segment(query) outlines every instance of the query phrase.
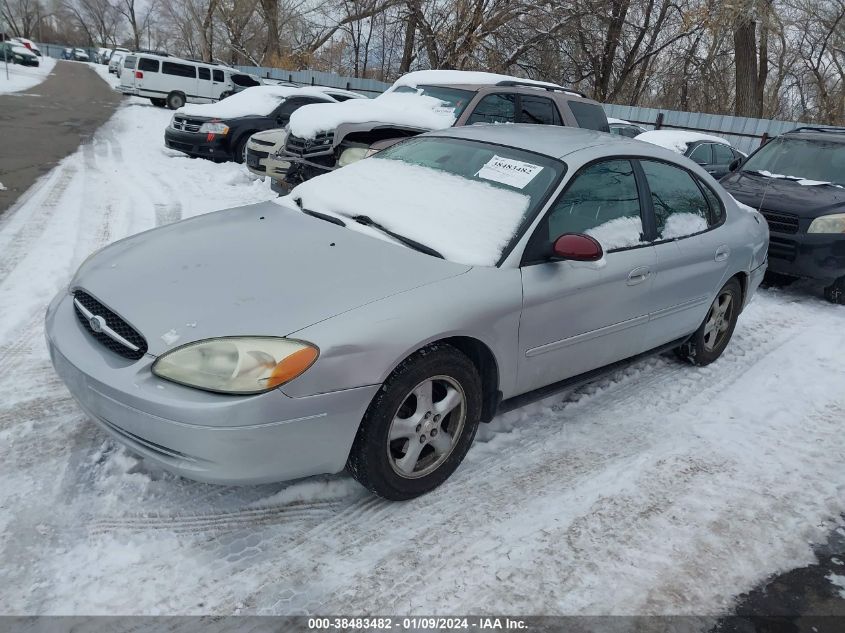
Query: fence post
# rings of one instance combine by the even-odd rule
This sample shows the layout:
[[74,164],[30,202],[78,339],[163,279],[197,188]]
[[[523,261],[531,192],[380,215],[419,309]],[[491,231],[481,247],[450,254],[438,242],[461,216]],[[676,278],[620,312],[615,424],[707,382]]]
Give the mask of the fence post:
[[769,138],[768,132],[764,132],[761,138],[760,147],[764,145],[768,142]]
[[655,130],[657,130],[661,129],[663,123],[664,117],[664,113],[660,112],[659,112],[656,119],[655,126]]

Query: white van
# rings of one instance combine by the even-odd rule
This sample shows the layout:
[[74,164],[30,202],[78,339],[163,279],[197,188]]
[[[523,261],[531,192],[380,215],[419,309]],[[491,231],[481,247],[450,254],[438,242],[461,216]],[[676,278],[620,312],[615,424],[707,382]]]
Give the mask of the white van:
[[[148,98],[155,105],[175,110],[188,103],[210,103],[222,99],[239,90],[244,77],[253,85],[261,85],[260,79],[219,64],[202,62],[148,53],[130,53],[124,59],[118,90],[124,94]],[[233,75],[239,82],[233,81]]]

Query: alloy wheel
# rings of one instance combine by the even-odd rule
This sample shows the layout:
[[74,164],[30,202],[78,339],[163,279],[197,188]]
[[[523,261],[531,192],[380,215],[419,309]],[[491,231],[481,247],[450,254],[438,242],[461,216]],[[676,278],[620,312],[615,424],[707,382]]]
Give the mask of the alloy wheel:
[[461,436],[466,418],[467,408],[466,395],[461,385],[450,377],[441,375],[429,378],[419,383],[404,399],[389,426],[387,450],[390,465],[400,477],[414,479],[430,474],[442,465],[453,451]]
[[722,292],[713,302],[708,313],[704,328],[704,346],[706,351],[712,351],[722,344],[729,329],[732,319],[734,307],[731,292]]

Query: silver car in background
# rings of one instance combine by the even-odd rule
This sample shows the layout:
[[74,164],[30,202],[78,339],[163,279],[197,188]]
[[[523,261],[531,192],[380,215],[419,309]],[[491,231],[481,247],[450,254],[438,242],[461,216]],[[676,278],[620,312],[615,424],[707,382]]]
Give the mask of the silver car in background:
[[367,159],[303,183],[284,199],[204,215],[126,238],[90,257],[47,310],[46,332],[53,365],[83,409],[111,435],[137,453],[189,478],[227,484],[270,482],[348,469],[362,485],[389,499],[409,499],[437,487],[455,470],[471,445],[479,423],[490,420],[500,408],[570,385],[620,362],[667,349],[700,366],[716,360],[727,346],[740,313],[757,289],[766,267],[768,229],[758,213],[741,208],[707,173],[688,159],[653,145],[583,129],[504,125],[453,128],[412,138]]

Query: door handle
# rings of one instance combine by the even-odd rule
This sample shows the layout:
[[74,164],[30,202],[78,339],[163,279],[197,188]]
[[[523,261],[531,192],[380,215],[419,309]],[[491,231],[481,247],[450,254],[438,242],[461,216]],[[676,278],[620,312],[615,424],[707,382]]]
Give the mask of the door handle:
[[714,258],[716,262],[721,262],[727,260],[730,254],[730,249],[727,245],[723,245],[718,247],[715,253]]
[[645,281],[649,277],[651,272],[649,268],[644,266],[633,269],[630,273],[627,278],[627,285],[631,286],[636,285]]

